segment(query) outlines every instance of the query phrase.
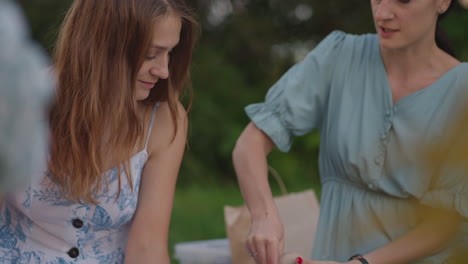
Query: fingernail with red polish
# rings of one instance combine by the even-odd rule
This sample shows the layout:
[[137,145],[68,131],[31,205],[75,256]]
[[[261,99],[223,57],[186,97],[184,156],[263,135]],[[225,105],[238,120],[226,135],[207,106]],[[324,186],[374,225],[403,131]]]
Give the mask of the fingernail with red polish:
[[301,257],[297,257],[296,262],[298,264],[302,264],[303,260]]

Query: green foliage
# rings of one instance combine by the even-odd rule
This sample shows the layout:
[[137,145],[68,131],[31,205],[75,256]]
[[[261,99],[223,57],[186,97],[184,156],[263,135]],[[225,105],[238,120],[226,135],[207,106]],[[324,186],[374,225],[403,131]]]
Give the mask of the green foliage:
[[462,61],[468,61],[468,48],[467,44],[468,38],[467,39],[468,33],[468,11],[463,9],[459,9],[454,12],[448,16],[442,21],[442,25],[448,36],[450,40],[453,44],[456,52],[457,57]]
[[[341,4],[337,1],[249,1],[243,6],[233,6],[231,15],[215,27],[208,22],[209,9],[206,2],[200,1],[196,7],[204,29],[203,36],[196,51],[193,66],[193,78],[196,97],[191,116],[190,147],[182,168],[180,185],[188,185],[195,181],[223,182],[235,180],[230,157],[237,138],[248,121],[243,111],[244,106],[251,103],[262,101],[267,90],[294,62],[293,53],[289,50],[285,56],[279,56],[273,53],[272,46],[287,43],[310,42],[309,48],[332,30],[339,26],[344,26],[355,31],[365,25],[372,25],[368,21],[364,23],[362,19],[356,19],[356,14],[347,18],[341,14],[348,13],[355,14],[351,4]],[[294,175],[304,175],[303,180],[317,179],[316,154],[318,147],[317,135],[313,135],[300,140],[309,148],[296,150],[286,156],[275,152],[270,159],[270,163],[281,172],[288,175],[288,179]],[[313,21],[300,21],[292,15],[300,4],[313,8]],[[370,12],[366,9],[364,17],[370,17]]]
[[58,29],[65,15],[65,12],[72,2],[72,0],[17,0],[23,7],[23,9],[29,21],[29,23],[32,33],[33,38],[40,42],[45,49],[50,53],[52,51],[54,43],[58,33]]

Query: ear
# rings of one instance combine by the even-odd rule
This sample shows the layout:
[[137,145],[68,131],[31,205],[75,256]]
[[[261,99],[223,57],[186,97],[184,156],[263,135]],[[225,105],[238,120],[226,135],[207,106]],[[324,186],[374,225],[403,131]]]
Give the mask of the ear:
[[457,1],[455,0],[437,0],[437,12],[440,14],[442,14],[446,12],[449,7],[451,3],[451,1]]

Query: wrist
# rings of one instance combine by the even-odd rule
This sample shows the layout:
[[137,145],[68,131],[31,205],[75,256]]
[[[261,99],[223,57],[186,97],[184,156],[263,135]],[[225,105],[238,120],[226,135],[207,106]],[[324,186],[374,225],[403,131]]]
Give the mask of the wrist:
[[278,213],[275,206],[274,205],[270,205],[264,206],[262,209],[256,210],[257,209],[249,210],[250,212],[252,221],[261,221],[269,219],[275,218],[279,219]]
[[370,264],[367,260],[367,259],[363,257],[363,256],[359,254],[356,254],[351,257],[350,257],[348,261],[355,261],[350,263],[357,264]]

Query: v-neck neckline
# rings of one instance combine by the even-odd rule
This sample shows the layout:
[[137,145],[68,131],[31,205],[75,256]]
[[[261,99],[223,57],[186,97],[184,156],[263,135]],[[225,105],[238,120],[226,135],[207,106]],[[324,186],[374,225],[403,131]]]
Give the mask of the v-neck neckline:
[[420,94],[428,92],[434,89],[433,87],[439,86],[439,83],[448,78],[453,74],[458,71],[459,67],[460,69],[462,64],[467,64],[462,62],[450,69],[432,83],[424,88],[417,91],[411,93],[401,98],[395,103],[393,101],[393,95],[391,85],[389,79],[382,56],[380,51],[378,39],[376,38],[374,47],[376,51],[378,59],[378,64],[379,70],[382,74],[384,78],[384,87],[383,87],[387,102],[393,109],[405,104],[406,101],[410,101],[413,98],[419,96]]

